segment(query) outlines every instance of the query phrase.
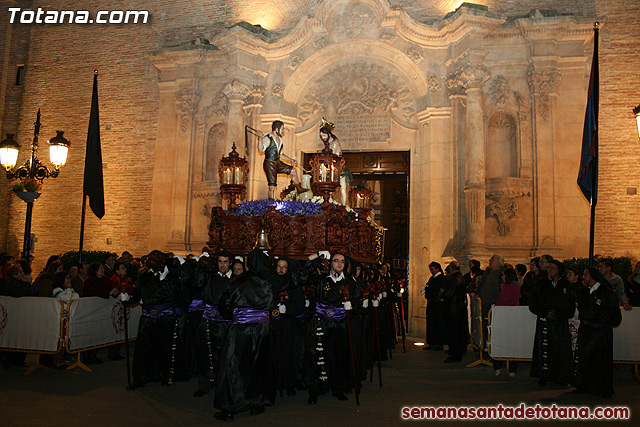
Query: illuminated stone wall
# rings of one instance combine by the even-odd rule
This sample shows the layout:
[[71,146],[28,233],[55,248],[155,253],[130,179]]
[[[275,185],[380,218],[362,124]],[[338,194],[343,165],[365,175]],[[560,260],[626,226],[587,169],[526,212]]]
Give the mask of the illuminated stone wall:
[[[286,153],[294,157],[318,149],[317,125],[323,115],[336,122],[336,132],[347,150],[402,150],[411,152],[410,263],[411,287],[416,289],[428,279],[427,261],[478,258],[485,263],[494,251],[515,264],[546,252],[562,257],[587,256],[589,209],[575,183],[578,165],[592,46],[592,21],[601,19],[601,178],[596,230],[596,253],[639,256],[640,236],[635,231],[639,195],[633,193],[640,185],[640,147],[631,108],[639,103],[638,54],[638,1],[477,1],[484,7],[468,6],[451,15],[461,1],[324,0],[317,1],[107,1],[82,3],[89,11],[149,9],[152,21],[145,25],[64,25],[8,24],[7,9],[32,2],[0,1],[0,127],[3,132],[15,132],[24,148],[30,143],[37,108],[42,108],[41,159],[47,158],[45,141],[61,128],[72,143],[68,163],[56,180],[47,180],[33,214],[37,271],[49,255],[78,248],[84,151],[88,122],[93,68],[100,70],[100,111],[107,215],[99,221],[88,211],[84,249],[143,254],[155,248],[180,252],[198,252],[206,240],[208,208],[221,204],[216,169],[219,158],[229,152],[234,141],[244,155],[244,125],[267,131],[274,118],[286,122]],[[25,204],[5,190],[0,191],[0,248],[18,254],[22,244]],[[251,175],[248,192],[252,199],[266,196],[260,155],[250,149]],[[78,10],[77,1],[46,2],[47,8]],[[23,63],[27,71],[23,86],[15,86],[15,69]],[[422,307],[417,300],[410,309],[413,320],[419,323]],[[263,26],[232,26],[240,21]]]

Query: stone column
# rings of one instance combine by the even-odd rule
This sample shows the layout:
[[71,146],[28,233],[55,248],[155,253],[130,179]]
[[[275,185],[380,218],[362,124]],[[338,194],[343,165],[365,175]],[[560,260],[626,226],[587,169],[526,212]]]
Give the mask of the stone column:
[[458,95],[463,92],[466,96],[465,131],[465,153],[464,157],[465,171],[465,182],[464,186],[466,226],[466,250],[469,254],[484,252],[485,248],[485,197],[486,191],[485,172],[486,168],[484,126],[484,117],[482,103],[482,88],[490,76],[486,68],[476,63],[464,65],[448,77],[448,87],[452,95]]

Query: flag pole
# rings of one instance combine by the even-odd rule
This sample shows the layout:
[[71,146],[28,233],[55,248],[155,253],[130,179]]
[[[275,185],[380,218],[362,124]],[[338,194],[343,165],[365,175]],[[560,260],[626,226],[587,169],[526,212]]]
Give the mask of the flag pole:
[[592,180],[591,185],[592,191],[590,215],[590,232],[589,255],[589,266],[593,266],[594,256],[595,217],[595,211],[597,199],[594,195],[597,195],[597,188],[599,148],[598,134],[599,122],[599,70],[598,55],[599,33],[599,22],[594,22],[594,54],[593,67],[596,69],[591,71],[594,75],[594,88],[593,86],[595,100],[594,107],[595,110],[596,144],[595,148],[596,152],[593,161]]
[[79,247],[79,256],[78,265],[79,267],[82,263],[83,241],[85,223],[86,203],[86,194],[84,194],[84,189],[83,192],[83,201],[82,205],[81,222],[80,232]]

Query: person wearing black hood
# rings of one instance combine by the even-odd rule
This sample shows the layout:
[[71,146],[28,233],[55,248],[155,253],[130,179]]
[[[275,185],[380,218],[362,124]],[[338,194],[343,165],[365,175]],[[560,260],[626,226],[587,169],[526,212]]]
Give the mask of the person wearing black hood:
[[445,269],[447,284],[443,295],[444,305],[444,315],[446,326],[447,334],[446,334],[449,347],[449,356],[444,361],[444,363],[453,363],[462,361],[462,355],[466,350],[468,334],[468,325],[467,304],[466,283],[463,276],[460,271],[460,265],[458,261],[452,261]]
[[274,336],[272,354],[272,361],[274,365],[274,370],[277,374],[277,382],[280,393],[285,390],[289,396],[296,394],[296,387],[302,387],[302,366],[304,355],[304,326],[299,317],[304,316],[305,302],[305,295],[300,283],[291,283],[296,280],[297,264],[295,260],[282,257],[275,260],[275,270],[285,283],[290,283],[285,290],[278,293],[275,297],[273,306],[271,310],[271,327]]
[[170,385],[173,380],[178,328],[176,309],[181,292],[179,275],[174,271],[170,273],[167,263],[173,261],[165,259],[165,255],[159,251],[152,251],[147,258],[147,270],[140,275],[131,294],[120,293],[121,300],[134,304],[142,300],[142,315],[139,323],[132,367],[133,382],[128,389],[135,389],[143,386],[149,381],[160,379],[163,386]]
[[576,375],[573,385],[577,387],[574,393],[590,393],[599,394],[605,397],[610,397],[614,394],[613,381],[613,332],[612,328],[618,326],[622,320],[622,316],[615,291],[595,267],[585,269],[583,278],[584,286],[579,286],[577,297],[580,322],[575,358]]
[[272,348],[269,319],[269,311],[273,307],[275,296],[286,289],[282,284],[282,278],[275,273],[271,259],[264,252],[255,250],[248,255],[248,271],[240,276],[233,277],[230,281],[228,289],[219,299],[218,305],[221,312],[231,314],[232,318],[223,346],[215,387],[214,407],[220,410],[214,417],[221,420],[230,420],[238,413],[249,411],[251,415],[257,415],[265,411],[265,406],[272,406],[275,402],[276,388],[270,353]]
[[531,312],[537,316],[536,328],[532,358],[531,376],[540,378],[538,384],[543,386],[551,380],[560,385],[566,385],[570,378],[572,357],[571,338],[568,319],[574,316],[575,308],[575,295],[573,287],[570,282],[562,277],[564,266],[559,260],[549,260],[546,272],[547,276],[538,281],[534,286],[529,308]]

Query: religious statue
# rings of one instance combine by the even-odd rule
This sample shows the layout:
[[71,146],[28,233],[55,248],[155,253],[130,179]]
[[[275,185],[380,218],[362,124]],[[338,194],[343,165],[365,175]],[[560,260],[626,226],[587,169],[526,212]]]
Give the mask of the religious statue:
[[[330,122],[323,117],[319,131],[320,138],[325,145],[325,149],[329,149],[336,155],[342,157],[342,151],[340,142],[336,135],[332,134],[335,127],[334,123]],[[340,178],[340,203],[345,206],[348,206],[348,201],[347,184],[352,181],[352,176],[348,167],[344,165]]]

